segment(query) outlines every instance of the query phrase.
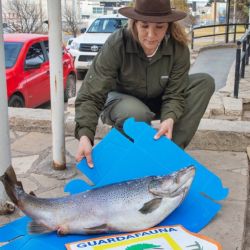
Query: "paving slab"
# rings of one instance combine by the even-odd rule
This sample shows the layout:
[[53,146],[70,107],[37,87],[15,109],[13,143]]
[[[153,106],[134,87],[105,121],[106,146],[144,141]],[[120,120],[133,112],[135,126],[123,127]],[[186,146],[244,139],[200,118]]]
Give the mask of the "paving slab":
[[36,193],[39,189],[39,186],[36,181],[29,177],[26,177],[20,176],[19,179],[22,183],[23,185],[24,188],[25,186],[25,192],[28,193],[32,192]]
[[47,133],[33,132],[31,132],[19,138],[13,143],[11,145],[11,150],[17,151],[19,152],[23,152],[31,154],[36,154],[52,146],[52,135]]
[[234,116],[242,116],[243,108],[243,104],[242,99],[238,99],[231,97],[223,97],[223,101],[225,109],[225,115]]
[[13,149],[11,151],[11,157],[14,158],[27,156],[28,155],[24,152],[20,152]]
[[27,155],[29,156],[16,157],[12,158],[12,163],[14,167],[15,165],[15,170],[16,174],[24,174],[31,168],[33,163],[38,159],[38,155]]
[[223,101],[221,96],[215,93],[216,94],[213,94],[208,105],[208,109],[210,109],[212,114],[215,115],[224,115],[225,110],[224,109]]
[[32,170],[30,173],[38,174],[42,174],[42,175],[58,179],[59,180],[63,180],[73,178],[77,173],[75,166],[75,161],[73,162],[71,157],[67,158],[72,160],[68,161],[66,161],[66,169],[61,171],[53,169],[52,164],[53,160],[52,153],[50,150],[46,150],[46,151],[41,152],[40,159],[35,163],[37,164],[33,164]]
[[249,90],[247,91],[242,92],[244,91],[240,91],[239,96],[238,94],[239,98],[242,98],[244,104],[245,103],[249,103],[250,101],[250,91]]
[[58,187],[61,187],[65,182],[52,177],[49,177],[41,174],[37,174],[31,173],[30,176],[37,182],[39,186],[40,192],[44,192],[44,191]]
[[209,169],[213,171],[222,170],[232,171],[236,169],[248,169],[247,162],[247,156],[245,152],[241,152],[221,151],[199,150],[187,150],[188,153],[199,161],[203,164]]
[[66,151],[73,157],[75,157],[75,153],[76,154],[79,142],[78,140],[73,137],[67,137],[66,142]]
[[243,250],[244,244],[245,223],[246,209],[246,203],[244,202],[228,200],[223,202],[223,208],[205,229],[202,230],[201,233],[221,243],[223,250]]
[[228,198],[220,203],[223,205],[221,210],[207,227],[200,232],[210,237],[222,244],[222,248],[228,250],[243,249],[244,244],[245,224],[247,207],[248,185],[248,171],[249,173],[247,154],[240,152],[227,152],[219,151],[221,152],[201,150],[188,151],[191,155],[221,178],[224,186],[229,188],[230,192]]
[[248,181],[249,175],[248,177],[248,172],[247,159],[246,161],[245,168],[240,171],[237,168],[237,171],[233,170],[232,171],[216,169],[212,171],[215,173],[223,179],[223,181],[224,185],[230,189],[230,193],[227,199],[227,200],[242,201],[247,202],[248,188]]

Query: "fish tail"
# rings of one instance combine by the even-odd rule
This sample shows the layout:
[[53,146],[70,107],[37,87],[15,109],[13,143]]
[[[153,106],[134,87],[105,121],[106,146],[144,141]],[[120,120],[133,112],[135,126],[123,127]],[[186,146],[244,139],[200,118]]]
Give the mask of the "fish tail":
[[7,194],[13,203],[17,205],[18,199],[17,193],[16,191],[16,187],[19,187],[23,192],[23,187],[21,182],[18,181],[16,175],[12,166],[9,166],[5,172],[4,175],[1,176],[0,179],[2,182],[5,188],[5,190]]

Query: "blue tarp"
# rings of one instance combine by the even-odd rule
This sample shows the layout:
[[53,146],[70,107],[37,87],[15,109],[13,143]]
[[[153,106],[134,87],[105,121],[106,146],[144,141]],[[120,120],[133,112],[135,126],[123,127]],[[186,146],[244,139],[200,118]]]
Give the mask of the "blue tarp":
[[[95,184],[94,188],[108,184],[137,178],[152,175],[166,175],[187,166],[192,165],[196,166],[196,174],[192,186],[188,195],[180,207],[179,207],[159,225],[173,225],[180,224],[192,232],[198,232],[205,227],[221,208],[221,205],[217,201],[225,199],[228,194],[228,189],[223,187],[220,178],[206,168],[167,138],[163,137],[158,140],[152,139],[156,132],[152,127],[142,122],[135,122],[134,119],[128,119],[125,124],[124,129],[129,137],[133,139],[132,141],[113,128],[108,134],[93,150],[93,158],[95,166],[92,170],[87,166],[85,158],[78,166],[79,170],[89,177]],[[64,243],[72,242],[92,238],[97,236],[70,235],[62,237],[54,233],[36,236],[27,234],[27,225],[30,219],[25,216],[6,225],[0,228],[0,242],[10,241],[10,243],[0,248],[10,250],[19,249],[54,250],[65,249]],[[72,180],[65,187],[65,192],[78,193],[93,188],[89,186],[81,180]]]

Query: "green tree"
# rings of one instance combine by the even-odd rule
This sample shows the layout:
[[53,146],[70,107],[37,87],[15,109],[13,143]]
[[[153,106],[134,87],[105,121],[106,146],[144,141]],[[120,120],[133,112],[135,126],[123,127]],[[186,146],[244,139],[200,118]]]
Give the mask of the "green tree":
[[[232,22],[234,18],[234,13],[235,15],[235,21],[239,23],[241,22],[245,23],[248,19],[248,15],[249,11],[250,0],[231,0],[230,3],[230,22]],[[207,6],[211,6],[215,1],[215,0],[208,0],[207,5]],[[228,0],[216,0],[216,2],[216,3],[221,2],[226,2],[228,5]]]
[[[207,6],[211,6],[212,4],[213,2],[214,4],[214,0],[208,0],[207,5]],[[216,0],[216,2],[227,2],[227,0]]]
[[[235,21],[238,22],[246,22],[248,19],[249,5],[250,1],[248,0],[237,0],[236,2],[236,6]],[[232,2],[230,7],[231,15],[232,17],[232,11],[234,14],[234,2]]]
[[171,0],[171,7],[182,11],[187,12],[189,11],[189,9],[188,5],[187,0]]

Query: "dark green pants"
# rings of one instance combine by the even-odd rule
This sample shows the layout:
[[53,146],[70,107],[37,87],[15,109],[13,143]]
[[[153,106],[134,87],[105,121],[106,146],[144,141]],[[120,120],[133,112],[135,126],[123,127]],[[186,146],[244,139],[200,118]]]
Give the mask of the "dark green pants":
[[[215,89],[214,80],[210,75],[203,73],[199,73],[197,74],[193,74],[189,76],[189,83],[186,91],[185,100],[185,106],[183,115],[180,118],[174,125],[173,136],[173,141],[181,147],[184,148],[189,144],[196,131],[210,99]],[[146,102],[140,100],[132,96],[123,94],[116,92],[110,92],[107,99],[104,109],[101,115],[102,121],[121,130],[124,122],[128,117],[133,117],[138,121],[144,121],[148,123],[155,119],[159,119],[160,107],[160,98]]]

